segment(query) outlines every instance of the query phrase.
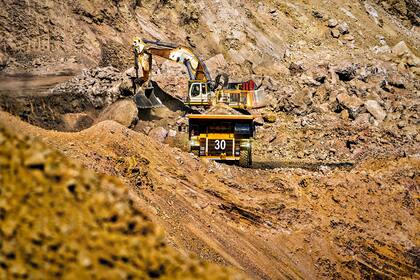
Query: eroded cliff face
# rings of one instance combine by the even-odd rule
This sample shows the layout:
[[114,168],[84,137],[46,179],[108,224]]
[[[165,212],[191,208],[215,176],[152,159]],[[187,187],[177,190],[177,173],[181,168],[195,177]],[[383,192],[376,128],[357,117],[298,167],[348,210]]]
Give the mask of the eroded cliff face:
[[[346,56],[350,50],[354,57],[379,43],[377,36],[382,36],[391,46],[403,39],[414,47],[418,36],[417,25],[418,4],[414,1],[389,1],[379,3],[339,0],[326,3],[319,1],[295,1],[291,3],[284,1],[162,1],[36,1],[12,1],[2,0],[1,6],[0,49],[7,65],[3,70],[7,72],[22,71],[49,72],[78,70],[78,67],[102,65],[111,65],[123,69],[130,65],[132,39],[136,36],[164,40],[191,46],[206,59],[220,53],[227,59],[231,73],[281,76],[285,71],[282,60],[291,53],[298,60],[310,58],[316,59],[322,54],[328,53],[335,58]],[[327,23],[330,18],[347,23],[354,40],[342,41],[331,38]],[[413,30],[411,24],[401,25],[398,16],[413,19]],[[395,17],[385,11],[395,11]]]

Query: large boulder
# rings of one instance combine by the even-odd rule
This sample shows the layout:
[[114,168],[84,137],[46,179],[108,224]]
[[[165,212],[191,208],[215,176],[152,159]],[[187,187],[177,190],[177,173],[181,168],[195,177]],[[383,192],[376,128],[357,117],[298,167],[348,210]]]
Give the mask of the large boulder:
[[167,60],[163,62],[160,67],[160,73],[158,73],[164,76],[164,77],[173,76],[180,76],[184,77],[188,74],[186,66],[179,63],[174,62],[169,60]]
[[386,113],[378,102],[374,100],[369,100],[365,102],[364,105],[367,110],[378,122],[382,122],[386,117],[387,115]]
[[106,120],[112,120],[117,122],[124,126],[129,127],[133,125],[137,122],[138,118],[138,110],[136,105],[134,101],[130,99],[126,99],[124,100],[120,100],[108,106],[98,117],[97,122],[100,122]]
[[91,126],[94,122],[93,118],[86,113],[67,113],[62,116],[62,119],[64,123],[66,131],[79,131],[87,128]]
[[133,84],[133,80],[136,76],[134,67],[130,67],[132,68],[127,69],[122,76],[122,80],[120,84],[119,85],[119,90],[121,94],[121,95],[126,96],[134,95]]
[[391,49],[392,53],[395,57],[396,62],[400,63],[404,66],[406,65],[410,67],[420,67],[420,58],[418,57],[412,52],[404,41],[401,41]]

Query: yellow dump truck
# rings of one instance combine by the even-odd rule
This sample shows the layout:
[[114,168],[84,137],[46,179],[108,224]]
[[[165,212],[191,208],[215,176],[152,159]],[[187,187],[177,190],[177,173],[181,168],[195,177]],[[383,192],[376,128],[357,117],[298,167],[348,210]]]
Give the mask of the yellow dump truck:
[[216,160],[223,160],[236,161],[240,166],[249,167],[252,165],[252,144],[255,131],[254,116],[250,115],[207,115],[193,114],[188,116],[188,125],[190,145],[190,151],[200,157]]

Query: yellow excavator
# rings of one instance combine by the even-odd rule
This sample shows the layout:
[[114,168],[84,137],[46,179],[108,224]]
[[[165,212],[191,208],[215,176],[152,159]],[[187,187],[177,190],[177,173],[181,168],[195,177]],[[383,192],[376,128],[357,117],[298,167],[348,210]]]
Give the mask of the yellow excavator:
[[[158,56],[179,63],[184,64],[189,74],[188,89],[188,93],[184,103],[189,106],[209,107],[217,103],[223,103],[233,108],[242,109],[249,109],[263,107],[265,102],[263,90],[252,81],[230,83],[226,74],[220,74],[213,80],[204,62],[189,48],[184,46],[158,41],[154,41],[138,38],[136,38],[133,43],[134,51],[134,60],[136,76],[133,83],[135,98],[138,107],[142,109],[162,106],[162,102],[155,95],[151,81],[152,63],[153,56]],[[140,69],[142,72],[140,76]]]

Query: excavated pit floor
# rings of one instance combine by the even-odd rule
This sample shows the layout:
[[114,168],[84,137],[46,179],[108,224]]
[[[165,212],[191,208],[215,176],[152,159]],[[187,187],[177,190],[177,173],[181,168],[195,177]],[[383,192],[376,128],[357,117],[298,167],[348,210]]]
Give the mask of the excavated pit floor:
[[158,143],[151,138],[110,121],[101,122],[84,131],[73,133],[47,131],[30,125],[0,111],[0,124],[20,133],[36,136],[52,147],[59,150],[87,167],[101,173],[116,175],[124,181],[129,189],[139,200],[139,204],[154,221],[166,229],[168,242],[185,254],[194,253],[203,259],[235,266],[255,279],[344,278],[360,277],[399,278],[416,278],[419,274],[418,263],[419,253],[416,241],[419,215],[417,205],[419,178],[417,171],[420,165],[417,157],[367,159],[352,168],[332,168],[326,169],[306,163],[288,163],[288,167],[271,169],[246,169],[235,166],[200,160],[178,149]]

